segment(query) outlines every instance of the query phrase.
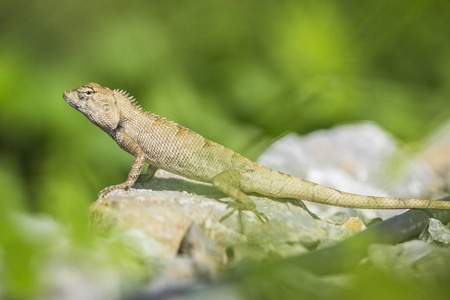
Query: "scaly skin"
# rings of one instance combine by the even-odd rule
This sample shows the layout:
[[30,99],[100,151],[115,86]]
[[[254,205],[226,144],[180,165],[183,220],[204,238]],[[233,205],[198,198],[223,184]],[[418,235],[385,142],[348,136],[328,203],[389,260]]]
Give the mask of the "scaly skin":
[[434,200],[364,196],[340,191],[264,167],[221,145],[211,141],[188,129],[152,113],[144,111],[135,101],[124,92],[103,87],[94,82],[68,91],[62,95],[65,101],[86,116],[89,120],[111,136],[121,148],[135,157],[126,181],[122,184],[110,186],[100,191],[101,196],[117,189],[129,189],[137,180],[146,161],[150,166],[145,179],[150,179],[158,168],[189,178],[210,183],[236,201],[229,206],[234,209],[222,219],[227,217],[236,210],[248,210],[253,212],[262,220],[267,220],[266,216],[256,211],[256,206],[246,193],[257,193],[268,197],[299,199],[336,206],[369,209],[409,209],[413,208],[432,209],[450,209],[450,202]]

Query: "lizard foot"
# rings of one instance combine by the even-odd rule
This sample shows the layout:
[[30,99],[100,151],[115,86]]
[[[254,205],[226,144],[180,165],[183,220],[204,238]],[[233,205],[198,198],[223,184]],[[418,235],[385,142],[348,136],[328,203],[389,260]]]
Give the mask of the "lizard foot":
[[123,183],[122,184],[114,185],[109,186],[101,190],[98,194],[98,198],[104,198],[106,195],[115,190],[120,189],[128,190],[130,188],[129,184]]
[[242,211],[251,211],[262,223],[266,223],[270,220],[269,219],[265,214],[257,211],[256,208],[252,202],[253,205],[247,205],[246,203],[232,202],[227,204],[227,208],[231,208],[231,210],[220,219],[220,222],[224,221],[232,215],[237,211],[238,213],[239,224],[242,232],[244,231],[244,225],[243,220]]

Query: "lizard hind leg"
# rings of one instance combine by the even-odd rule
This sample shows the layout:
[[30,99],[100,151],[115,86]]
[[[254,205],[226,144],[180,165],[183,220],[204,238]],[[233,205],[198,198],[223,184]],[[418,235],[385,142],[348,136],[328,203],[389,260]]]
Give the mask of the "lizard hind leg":
[[269,220],[266,215],[257,211],[255,203],[242,191],[240,187],[241,175],[238,170],[233,169],[229,169],[224,171],[213,177],[212,182],[213,186],[232,198],[234,202],[228,204],[228,207],[233,209],[222,217],[220,221],[224,220],[231,216],[234,212],[238,211],[239,215],[239,220],[241,229],[243,229],[242,217],[241,212],[245,210],[253,212],[263,223]]
[[149,165],[146,173],[142,174],[141,173],[136,181],[137,182],[142,182],[140,183],[146,182],[153,178],[158,168],[151,165]]

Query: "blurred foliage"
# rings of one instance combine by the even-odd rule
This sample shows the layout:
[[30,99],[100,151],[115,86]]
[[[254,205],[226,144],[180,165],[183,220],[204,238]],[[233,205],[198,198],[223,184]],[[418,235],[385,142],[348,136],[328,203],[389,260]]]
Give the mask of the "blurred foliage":
[[361,267],[350,274],[333,274],[325,276],[319,276],[299,268],[294,265],[290,266],[283,265],[283,269],[272,265],[265,270],[261,267],[257,268],[258,272],[248,273],[238,285],[245,299],[283,299],[287,300],[302,299],[334,299],[338,300],[357,299],[377,300],[382,299],[447,299],[449,290],[448,282],[449,276],[440,278],[410,278],[412,276],[396,277],[376,269]]
[[7,284],[5,289],[18,290],[31,285],[29,268],[34,254],[30,243],[22,239],[9,219],[11,212],[30,212],[48,215],[65,226],[75,240],[82,242],[87,236],[85,228],[88,207],[102,187],[124,180],[133,159],[117,147],[112,140],[65,103],[61,96],[63,91],[93,81],[112,88],[125,89],[135,96],[144,108],[167,117],[252,158],[256,157],[272,139],[288,131],[303,133],[355,120],[374,120],[405,142],[417,142],[449,117],[448,97],[450,90],[450,39],[448,34],[450,5],[447,1],[408,0],[388,1],[325,0],[281,1],[142,1],[58,1],[54,0],[24,1],[2,0],[0,4],[2,15],[0,19],[0,178],[2,186],[0,214],[2,257],[21,257],[1,262],[4,276],[17,275],[17,285]]

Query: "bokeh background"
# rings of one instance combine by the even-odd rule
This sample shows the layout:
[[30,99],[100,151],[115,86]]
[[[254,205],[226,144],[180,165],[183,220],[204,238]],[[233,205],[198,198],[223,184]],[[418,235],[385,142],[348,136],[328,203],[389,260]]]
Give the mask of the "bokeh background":
[[94,81],[109,87],[123,89],[135,96],[143,107],[186,126],[255,160],[273,139],[288,132],[306,133],[345,122],[368,120],[376,122],[407,144],[420,146],[420,141],[450,117],[449,97],[450,93],[450,3],[442,0],[359,1],[355,0],[249,1],[224,0],[170,1],[62,1],[50,0],[32,1],[0,0],[0,186],[0,240],[3,250],[3,271],[7,289],[24,289],[34,280],[30,263],[39,247],[19,235],[8,217],[11,212],[49,216],[64,227],[73,238],[82,240],[86,233],[88,205],[97,199],[97,192],[105,186],[124,181],[133,158],[118,148],[111,139],[63,101],[63,91]]

